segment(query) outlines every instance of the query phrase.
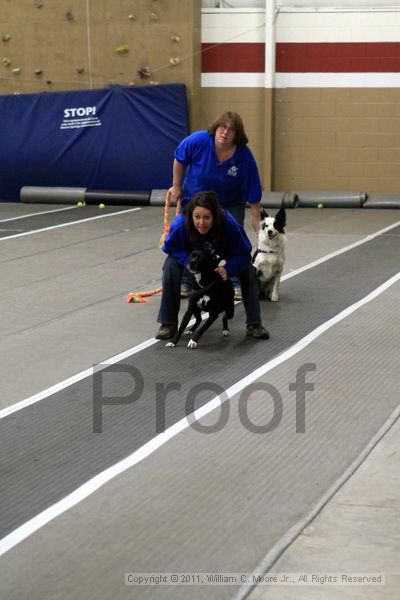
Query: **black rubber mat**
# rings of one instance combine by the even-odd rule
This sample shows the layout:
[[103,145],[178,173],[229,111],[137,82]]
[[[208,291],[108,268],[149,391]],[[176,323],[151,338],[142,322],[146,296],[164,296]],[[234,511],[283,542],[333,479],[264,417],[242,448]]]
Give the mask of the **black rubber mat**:
[[[232,325],[232,338],[221,338],[220,325],[216,325],[203,337],[198,350],[187,350],[184,339],[176,349],[166,349],[161,342],[131,357],[120,366],[114,365],[95,377],[84,380],[55,395],[11,415],[0,422],[3,490],[1,524],[1,535],[5,535],[75,489],[84,482],[134,451],[157,434],[156,405],[162,403],[160,388],[168,385],[171,389],[165,402],[165,428],[184,417],[188,392],[201,383],[207,390],[197,396],[196,409],[215,395],[210,384],[226,389],[249,373],[291,346],[317,327],[369,293],[399,271],[400,227],[389,232],[284,282],[282,286],[282,301],[277,304],[263,304],[264,322],[271,332],[270,341],[257,341],[244,336],[243,307],[239,307]],[[102,433],[93,431],[94,390],[102,377],[104,385],[103,395],[114,397],[128,396],[133,390],[133,375],[137,384],[138,397],[133,403],[104,406],[102,410]],[[162,425],[159,411],[158,432]],[[94,424],[100,429],[99,420]]]

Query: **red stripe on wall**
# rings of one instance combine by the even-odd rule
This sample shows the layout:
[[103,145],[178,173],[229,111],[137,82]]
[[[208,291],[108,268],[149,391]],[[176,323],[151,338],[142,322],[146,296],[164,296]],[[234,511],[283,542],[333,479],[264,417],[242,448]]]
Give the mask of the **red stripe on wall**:
[[[276,43],[276,72],[400,72],[400,42],[356,42],[352,43]],[[234,72],[263,73],[265,68],[265,43],[224,43],[218,44],[202,43],[202,72]]]
[[264,72],[265,66],[265,43],[226,43],[218,44],[202,43],[202,73],[213,72]]
[[356,42],[352,43],[276,43],[276,72],[400,72],[400,43],[392,42]]

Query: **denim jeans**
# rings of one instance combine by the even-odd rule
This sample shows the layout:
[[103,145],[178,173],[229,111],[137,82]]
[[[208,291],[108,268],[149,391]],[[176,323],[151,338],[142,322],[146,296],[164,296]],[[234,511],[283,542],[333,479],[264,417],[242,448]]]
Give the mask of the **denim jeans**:
[[[163,269],[162,286],[163,286],[160,310],[159,311],[157,321],[164,324],[177,324],[180,305],[180,290],[182,270],[185,268],[169,255],[164,262]],[[239,275],[238,279],[242,288],[243,302],[246,314],[246,325],[257,325],[261,324],[261,320],[259,300],[259,285],[255,270],[251,262]]]

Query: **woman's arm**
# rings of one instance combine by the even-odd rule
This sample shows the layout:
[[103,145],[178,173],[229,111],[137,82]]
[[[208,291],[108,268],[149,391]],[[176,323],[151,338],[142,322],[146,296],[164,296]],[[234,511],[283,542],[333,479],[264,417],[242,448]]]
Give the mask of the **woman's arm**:
[[176,159],[174,159],[173,168],[173,177],[172,186],[169,191],[171,194],[173,200],[177,201],[182,195],[182,181],[185,169],[185,166]]
[[250,203],[251,210],[251,214],[252,224],[254,231],[258,234],[260,222],[260,203],[252,203],[251,205]]

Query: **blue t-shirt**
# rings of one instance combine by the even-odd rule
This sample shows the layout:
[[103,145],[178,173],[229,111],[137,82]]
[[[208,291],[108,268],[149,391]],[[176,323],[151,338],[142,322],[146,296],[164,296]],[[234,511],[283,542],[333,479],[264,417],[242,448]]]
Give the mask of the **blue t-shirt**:
[[248,202],[252,204],[260,202],[262,195],[262,190],[256,162],[248,146],[238,146],[233,156],[224,162],[219,162],[215,150],[215,139],[206,131],[198,131],[185,138],[178,146],[174,155],[176,160],[187,167],[183,184],[183,204],[198,191],[214,191],[217,195],[220,204],[227,209],[231,206]]
[[174,258],[177,262],[183,266],[187,266],[189,254],[195,249],[201,248],[204,243],[211,243],[220,256],[226,260],[225,268],[229,277],[237,275],[246,267],[250,264],[252,245],[244,230],[228,212],[224,211],[225,215],[224,228],[220,241],[216,242],[213,238],[212,231],[204,236],[199,234],[197,243],[191,244],[187,238],[187,234],[185,228],[185,216],[181,214],[177,216],[171,224],[170,231],[164,242],[162,249],[163,251]]

